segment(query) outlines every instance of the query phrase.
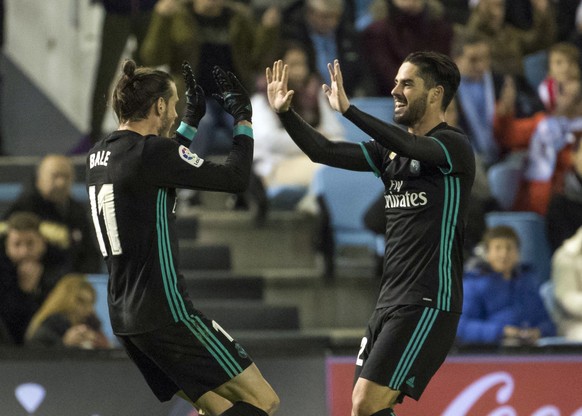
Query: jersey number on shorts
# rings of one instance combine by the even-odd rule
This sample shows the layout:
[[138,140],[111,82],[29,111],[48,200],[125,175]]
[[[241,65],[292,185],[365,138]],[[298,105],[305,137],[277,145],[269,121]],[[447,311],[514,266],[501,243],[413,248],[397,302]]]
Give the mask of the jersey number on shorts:
[[97,194],[95,185],[89,186],[89,196],[90,200],[92,217],[102,255],[106,257],[108,253],[105,242],[105,236],[102,232],[99,220],[101,216],[106,229],[106,237],[109,242],[111,255],[118,255],[122,254],[122,249],[119,237],[115,209],[113,184],[103,184]]
[[368,339],[366,338],[368,337],[363,337],[361,341],[361,344],[360,349],[357,356],[356,365],[358,366],[362,366],[363,364],[363,360],[362,355],[367,344]]

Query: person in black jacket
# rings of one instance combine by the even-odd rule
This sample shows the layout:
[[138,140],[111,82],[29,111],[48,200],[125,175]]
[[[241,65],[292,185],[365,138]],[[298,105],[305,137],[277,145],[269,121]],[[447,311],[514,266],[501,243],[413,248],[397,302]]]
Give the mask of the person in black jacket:
[[97,273],[103,271],[103,261],[98,250],[95,235],[91,224],[86,205],[74,198],[71,192],[74,181],[74,171],[71,159],[67,156],[56,154],[49,154],[42,159],[37,168],[33,186],[25,190],[22,194],[7,210],[5,218],[18,211],[32,212],[39,216],[42,222],[40,228],[51,249],[48,255],[52,257],[53,262],[61,264],[63,271],[67,272],[90,273]]
[[15,344],[22,344],[27,325],[49,292],[63,274],[58,266],[52,263],[47,253],[49,249],[47,242],[40,232],[40,219],[37,215],[27,212],[16,212],[8,218],[6,234],[0,239],[0,319],[4,324],[11,339]]

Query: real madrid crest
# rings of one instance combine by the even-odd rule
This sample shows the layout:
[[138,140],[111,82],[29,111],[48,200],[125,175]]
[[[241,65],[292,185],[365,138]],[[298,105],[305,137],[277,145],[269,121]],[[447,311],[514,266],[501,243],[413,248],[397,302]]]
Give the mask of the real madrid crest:
[[410,172],[413,174],[418,174],[420,171],[420,162],[416,160],[412,159],[410,163]]

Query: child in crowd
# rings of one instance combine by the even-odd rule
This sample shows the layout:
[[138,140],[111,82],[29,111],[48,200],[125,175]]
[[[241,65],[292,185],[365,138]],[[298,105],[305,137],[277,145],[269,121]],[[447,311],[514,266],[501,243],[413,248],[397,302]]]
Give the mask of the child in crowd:
[[553,113],[556,108],[556,98],[558,94],[558,89],[561,88],[563,83],[571,79],[580,79],[580,66],[579,68],[580,53],[579,49],[573,44],[566,42],[558,42],[548,49],[548,70],[546,78],[542,81],[538,87],[538,94],[545,107],[548,112]]
[[484,234],[482,244],[483,258],[466,267],[463,281],[464,293],[463,309],[457,333],[458,342],[462,344],[483,344],[528,345],[534,344],[539,338],[555,335],[555,327],[545,308],[537,287],[535,271],[520,263],[520,243],[518,235],[511,227],[503,225],[490,228]]

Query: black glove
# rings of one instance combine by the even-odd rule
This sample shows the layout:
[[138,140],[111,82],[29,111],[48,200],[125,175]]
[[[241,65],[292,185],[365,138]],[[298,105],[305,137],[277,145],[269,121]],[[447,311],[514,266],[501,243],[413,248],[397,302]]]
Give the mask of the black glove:
[[204,92],[201,86],[196,83],[191,66],[187,61],[184,61],[182,65],[182,73],[185,81],[186,89],[185,96],[186,94],[186,106],[182,121],[187,124],[193,127],[198,127],[200,121],[205,114],[206,110],[206,105]]
[[213,75],[220,94],[212,94],[216,100],[223,108],[227,112],[233,116],[235,120],[235,124],[241,121],[246,121],[251,122],[252,116],[252,108],[249,96],[247,92],[235,75],[231,72],[226,72],[216,65],[213,70]]

